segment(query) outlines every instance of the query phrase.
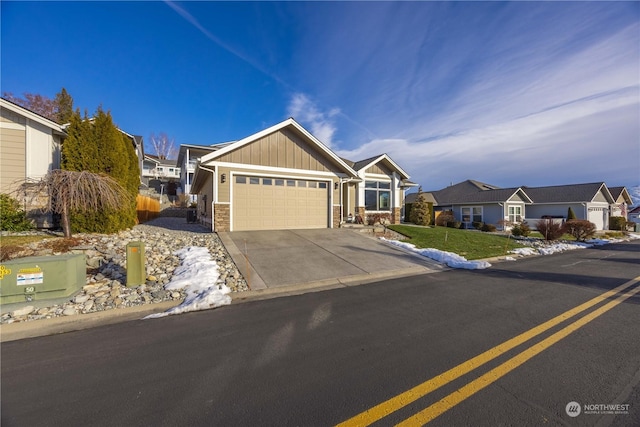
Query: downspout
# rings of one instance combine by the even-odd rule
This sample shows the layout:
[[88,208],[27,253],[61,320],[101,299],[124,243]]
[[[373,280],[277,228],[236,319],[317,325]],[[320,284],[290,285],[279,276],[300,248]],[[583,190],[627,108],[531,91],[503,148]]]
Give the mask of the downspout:
[[215,214],[214,210],[215,208],[215,198],[213,197],[215,193],[215,191],[213,187],[217,184],[215,178],[215,170],[209,169],[200,165],[199,168],[212,173],[212,183],[213,181],[212,190],[211,212],[211,231],[215,233],[215,220],[214,222]]

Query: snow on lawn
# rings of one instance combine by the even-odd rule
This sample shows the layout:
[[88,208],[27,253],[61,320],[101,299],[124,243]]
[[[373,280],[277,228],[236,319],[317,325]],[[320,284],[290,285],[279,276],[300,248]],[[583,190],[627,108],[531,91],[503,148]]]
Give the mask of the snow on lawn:
[[485,261],[469,261],[465,258],[457,254],[430,248],[416,248],[414,244],[381,238],[383,240],[392,244],[411,251],[423,256],[427,257],[444,264],[452,268],[467,269],[484,269],[489,267],[492,265]]
[[[592,239],[585,242],[545,242],[538,239],[532,240],[522,240],[521,243],[526,244],[533,244],[534,241],[536,246],[529,246],[515,249],[510,251],[510,253],[521,256],[542,255],[548,255],[565,251],[592,247],[617,242],[621,242],[636,239],[640,239],[640,234],[635,234],[631,233],[623,239]],[[394,245],[404,248],[421,255],[435,260],[452,268],[471,269],[485,269],[492,265],[485,261],[469,261],[465,258],[454,253],[439,250],[431,248],[420,249],[409,243],[381,238],[383,240]],[[515,258],[508,256],[503,260],[511,261],[515,261]]]
[[[640,235],[630,233],[629,235],[622,239],[613,238],[607,239],[591,239],[584,242],[552,242],[536,241],[540,243],[534,246],[514,249],[509,252],[521,256],[540,255],[548,255],[565,251],[578,249],[589,248],[595,246],[599,246],[611,243],[621,242],[636,239],[640,239]],[[525,245],[528,241],[522,241]]]
[[213,308],[231,304],[231,298],[228,294],[231,290],[225,285],[216,285],[219,275],[217,263],[213,260],[207,248],[192,246],[178,250],[174,253],[182,260],[181,264],[174,272],[171,282],[165,285],[165,289],[170,290],[185,289],[187,298],[180,305],[163,312],[147,316],[143,319],[164,317],[170,315]]

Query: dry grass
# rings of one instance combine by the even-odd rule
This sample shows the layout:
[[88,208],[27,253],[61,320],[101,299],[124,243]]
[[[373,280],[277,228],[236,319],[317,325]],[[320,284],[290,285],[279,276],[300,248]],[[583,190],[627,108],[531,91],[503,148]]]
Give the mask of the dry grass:
[[62,253],[69,252],[71,248],[82,244],[83,240],[79,238],[65,238],[49,236],[3,236],[0,240],[0,261],[6,261],[12,259],[33,255],[33,246],[35,245],[39,249],[49,249],[53,252],[58,253]]

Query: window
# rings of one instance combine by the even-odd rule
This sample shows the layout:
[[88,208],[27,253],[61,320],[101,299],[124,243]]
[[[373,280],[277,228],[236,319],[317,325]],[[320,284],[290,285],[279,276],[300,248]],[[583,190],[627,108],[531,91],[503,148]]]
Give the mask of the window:
[[296,182],[294,181],[296,180],[287,180],[286,183],[286,185],[290,187],[294,187]]
[[365,209],[372,211],[390,211],[390,190],[391,186],[390,182],[372,181],[365,181]]
[[284,180],[282,179],[276,179],[275,181],[275,185],[278,186],[284,186]]
[[246,177],[244,176],[236,176],[236,183],[239,184],[246,184]]
[[310,189],[311,188],[317,188],[317,183],[314,181],[309,181],[308,185]]
[[272,179],[267,178],[263,178],[262,182],[264,186],[265,185],[272,185]]
[[462,218],[462,222],[468,223],[475,222],[483,222],[482,207],[462,207],[461,210]]
[[306,187],[307,185],[306,181],[300,180],[301,181],[297,181],[298,188],[299,187]]
[[259,178],[251,177],[249,179],[249,183],[254,185],[258,185],[260,184],[260,180]]
[[508,209],[509,222],[514,223],[523,221],[522,220],[522,207],[520,206],[509,206]]
[[319,182],[318,184],[318,188],[322,189],[326,189],[327,187],[327,183],[325,182]]

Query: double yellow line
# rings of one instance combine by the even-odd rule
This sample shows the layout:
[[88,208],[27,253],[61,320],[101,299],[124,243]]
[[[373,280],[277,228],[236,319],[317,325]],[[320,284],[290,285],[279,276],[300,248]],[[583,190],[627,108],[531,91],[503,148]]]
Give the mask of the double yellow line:
[[[508,351],[543,333],[548,330],[607,299],[612,298],[622,291],[640,282],[639,276],[545,322],[474,357],[437,376],[367,410],[339,424],[338,427],[367,426],[402,408],[460,377],[478,368]],[[424,425],[461,402],[489,385],[570,334],[639,292],[640,286],[628,291],[527,349],[437,402],[400,423],[399,426],[407,426]]]

